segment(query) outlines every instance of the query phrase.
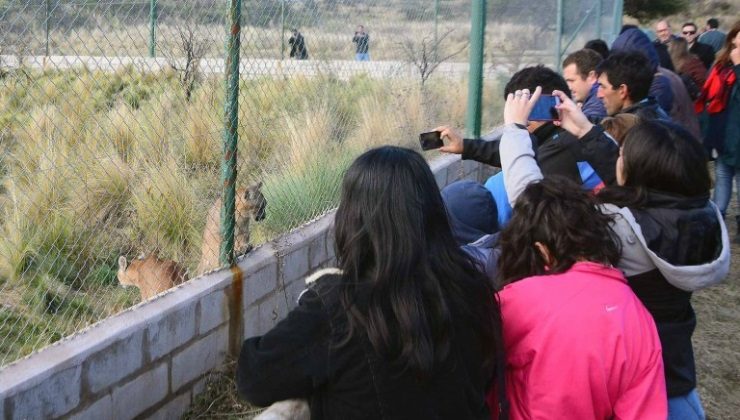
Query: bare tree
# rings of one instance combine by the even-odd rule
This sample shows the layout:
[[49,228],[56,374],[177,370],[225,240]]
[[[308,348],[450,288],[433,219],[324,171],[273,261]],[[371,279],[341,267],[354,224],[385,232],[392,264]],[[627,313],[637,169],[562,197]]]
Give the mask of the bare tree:
[[468,46],[467,42],[461,47],[450,53],[441,54],[440,47],[445,40],[455,29],[449,29],[436,39],[432,35],[425,36],[418,42],[408,37],[397,44],[406,60],[414,65],[419,72],[421,86],[424,87],[425,83],[438,67],[442,63],[462,53]]
[[197,38],[194,30],[193,25],[185,23],[187,27],[177,26],[178,42],[169,50],[175,50],[176,54],[171,51],[164,53],[170,67],[179,73],[179,81],[184,91],[186,100],[190,101],[192,93],[200,79],[200,70],[199,65],[208,48],[208,43]]

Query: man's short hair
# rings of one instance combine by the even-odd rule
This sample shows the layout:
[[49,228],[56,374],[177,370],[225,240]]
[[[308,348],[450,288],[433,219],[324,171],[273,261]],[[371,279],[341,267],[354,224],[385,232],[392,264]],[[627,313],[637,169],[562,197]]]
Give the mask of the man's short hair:
[[710,28],[715,29],[716,29],[719,27],[719,23],[718,19],[714,18],[711,18],[707,20],[707,24]]
[[635,104],[647,97],[654,77],[654,73],[649,60],[643,53],[636,51],[621,51],[612,54],[598,65],[596,70],[599,75],[605,73],[608,81],[615,89],[622,85],[627,86],[629,99]]
[[604,40],[600,39],[594,39],[586,42],[584,46],[585,49],[590,49],[600,54],[603,60],[609,56],[609,49],[608,45]]
[[698,28],[696,24],[692,22],[688,22],[684,23],[681,27],[683,28],[687,26],[692,26],[696,29]]
[[570,90],[566,82],[562,76],[556,72],[542,65],[538,65],[525,68],[515,73],[506,85],[504,91],[504,99],[509,93],[513,93],[517,90],[528,89],[532,92],[538,86],[542,86],[542,94],[551,94],[555,89],[563,92],[570,97]]
[[584,79],[588,76],[591,71],[595,71],[597,66],[602,60],[601,55],[590,49],[583,49],[574,52],[568,55],[563,62],[563,68],[575,63],[579,75]]

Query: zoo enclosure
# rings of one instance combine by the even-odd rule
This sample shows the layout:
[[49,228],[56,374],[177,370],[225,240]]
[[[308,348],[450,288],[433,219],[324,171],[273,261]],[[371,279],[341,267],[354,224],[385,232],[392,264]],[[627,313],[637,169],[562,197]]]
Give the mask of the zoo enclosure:
[[[244,187],[259,182],[268,204],[265,221],[249,223],[249,242],[261,244],[336,207],[340,176],[354,156],[371,146],[388,143],[416,148],[416,134],[442,122],[476,129],[495,125],[501,114],[501,82],[522,65],[544,63],[556,67],[563,52],[578,49],[586,39],[611,36],[620,24],[619,0],[476,1],[481,38],[471,39],[471,5],[465,0],[315,0],[293,1],[242,0],[239,9],[229,9],[230,2],[213,0],[90,1],[86,0],[0,0],[0,233],[0,367],[139,301],[138,291],[121,288],[116,282],[117,259],[152,255],[179,263],[195,278],[203,255],[203,233],[208,227],[207,216],[227,186]],[[364,24],[370,35],[370,62],[355,62],[352,38],[357,24]],[[300,30],[308,50],[308,60],[291,60],[289,38],[294,27]],[[225,43],[238,11],[241,25],[237,53],[229,57]],[[224,238],[245,238],[247,215],[238,215],[238,204],[225,214],[236,217],[236,234],[226,232]],[[470,81],[468,60],[476,43],[482,56],[482,71]],[[224,156],[235,164],[235,180],[222,180]],[[483,91],[467,96],[467,86],[484,77]],[[246,241],[235,240],[236,254],[246,251]],[[465,118],[481,111],[481,119]]]

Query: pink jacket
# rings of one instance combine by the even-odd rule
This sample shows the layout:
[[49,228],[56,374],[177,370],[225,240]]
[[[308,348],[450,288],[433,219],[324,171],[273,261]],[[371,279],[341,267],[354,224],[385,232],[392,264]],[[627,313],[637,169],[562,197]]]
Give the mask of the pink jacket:
[[[590,262],[579,262],[563,274],[531,277],[508,285],[499,293],[501,304],[506,352],[506,389],[512,419],[667,419],[667,399],[660,344],[653,319],[630,288],[621,272],[613,268]],[[496,389],[489,393],[489,403],[495,408]],[[498,416],[492,408],[493,417]]]

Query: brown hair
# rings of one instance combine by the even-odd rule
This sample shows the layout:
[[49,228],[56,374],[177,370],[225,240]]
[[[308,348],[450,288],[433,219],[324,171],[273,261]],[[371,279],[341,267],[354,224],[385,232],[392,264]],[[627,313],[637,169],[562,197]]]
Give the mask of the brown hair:
[[571,64],[575,64],[578,72],[582,79],[585,79],[591,71],[595,71],[597,67],[603,58],[600,54],[593,50],[585,48],[574,52],[567,56],[563,62],[562,68],[565,68]]
[[670,41],[668,47],[668,51],[672,62],[675,68],[677,73],[681,73],[684,65],[686,61],[690,56],[689,50],[688,43],[684,38],[677,38]]
[[604,129],[621,147],[628,131],[640,121],[639,117],[633,114],[620,113],[613,117],[607,117],[602,120],[600,124]]
[[731,66],[732,64],[730,57],[730,53],[734,47],[733,42],[734,39],[740,31],[740,21],[736,21],[733,25],[731,30],[727,34],[723,47],[719,52],[715,61],[715,65],[724,67],[727,66]]

